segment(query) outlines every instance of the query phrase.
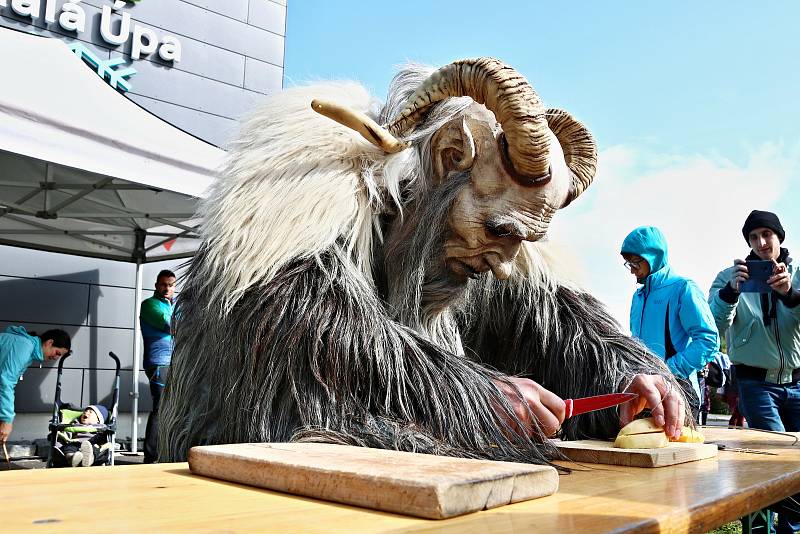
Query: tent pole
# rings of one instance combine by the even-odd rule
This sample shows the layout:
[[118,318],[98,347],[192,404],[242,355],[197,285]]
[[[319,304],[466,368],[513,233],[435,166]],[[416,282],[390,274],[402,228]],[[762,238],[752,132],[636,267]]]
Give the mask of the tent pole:
[[138,411],[139,389],[139,371],[141,364],[140,342],[141,334],[140,323],[138,317],[138,309],[141,301],[142,287],[142,264],[141,259],[137,259],[136,264],[136,276],[134,306],[134,325],[133,348],[132,381],[132,426],[131,433],[132,439],[131,448],[131,452],[138,453]]

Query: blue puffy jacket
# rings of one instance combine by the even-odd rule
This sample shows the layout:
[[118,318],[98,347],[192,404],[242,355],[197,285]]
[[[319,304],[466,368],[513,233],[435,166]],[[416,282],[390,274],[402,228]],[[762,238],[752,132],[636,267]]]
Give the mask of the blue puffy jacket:
[[23,326],[10,326],[4,333],[0,334],[0,422],[12,422],[15,416],[14,405],[14,398],[15,388],[20,378],[28,366],[35,361],[44,361],[41,342],[38,337],[29,335]]
[[[632,231],[623,242],[621,253],[639,255],[650,264],[650,273],[633,295],[630,313],[630,328],[633,335],[639,339],[652,351],[666,360],[667,365],[676,377],[690,380],[699,397],[699,385],[696,374],[712,359],[719,348],[719,337],[715,322],[703,293],[693,281],[673,273],[667,262],[668,251],[666,240],[660,230],[654,227],[639,227]],[[671,357],[666,358],[669,342],[675,351]],[[665,339],[667,322],[669,326],[670,340]]]

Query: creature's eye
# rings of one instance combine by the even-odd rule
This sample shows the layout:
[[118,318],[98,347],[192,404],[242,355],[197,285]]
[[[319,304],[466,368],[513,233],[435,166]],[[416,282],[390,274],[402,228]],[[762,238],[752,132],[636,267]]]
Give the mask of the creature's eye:
[[508,153],[508,144],[507,139],[505,133],[501,131],[497,138],[498,146],[501,157],[501,160],[506,171],[509,175],[514,176],[517,174],[514,168],[511,160]]

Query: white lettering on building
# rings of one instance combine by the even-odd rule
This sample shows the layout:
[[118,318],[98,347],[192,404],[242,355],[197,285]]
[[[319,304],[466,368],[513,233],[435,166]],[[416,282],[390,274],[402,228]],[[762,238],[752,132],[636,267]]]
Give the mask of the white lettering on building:
[[20,16],[29,17],[33,19],[38,19],[40,10],[40,0],[12,0],[11,5],[13,11]]
[[[181,60],[182,46],[178,38],[172,35],[163,35],[160,39],[154,30],[133,22],[129,13],[120,11],[127,4],[122,0],[115,0],[113,7],[106,5],[102,7],[100,26],[100,34],[103,40],[114,46],[124,45],[131,40],[131,59],[138,60],[157,51],[160,58],[165,61],[176,63]],[[44,18],[46,22],[52,24],[57,22],[64,30],[81,33],[86,31],[86,14],[79,0],[70,0],[62,5],[58,13],[57,4],[58,0],[44,0],[45,6]],[[17,15],[30,18],[32,22],[40,16],[42,0],[10,0],[11,9]],[[0,8],[8,8],[9,0],[0,0]]]
[[62,12],[59,17],[59,25],[67,31],[85,32],[85,24],[86,18],[84,10],[76,3],[81,0],[75,0],[77,1],[65,3],[62,7]]

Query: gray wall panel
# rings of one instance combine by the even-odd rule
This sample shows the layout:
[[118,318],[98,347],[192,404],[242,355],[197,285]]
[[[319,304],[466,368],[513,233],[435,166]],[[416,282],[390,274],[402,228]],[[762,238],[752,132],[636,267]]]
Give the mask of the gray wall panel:
[[94,326],[124,328],[133,328],[134,300],[134,290],[129,288],[121,288],[110,286],[98,286],[92,285],[90,289],[90,296],[89,325]]
[[214,28],[209,28],[209,32],[202,40],[227,49],[277,65],[283,66],[284,37],[274,33],[224,17],[217,17]]
[[250,0],[250,5],[248,18],[248,22],[251,24],[280,35],[285,35],[286,7],[276,3],[271,0]]
[[239,124],[236,120],[206,113],[139,95],[131,94],[129,98],[178,128],[191,133],[217,146],[225,148]]
[[[157,67],[160,71],[159,78],[170,73],[171,71],[192,73],[213,80],[241,87],[243,83],[245,56],[195,40],[187,38],[181,38],[182,52],[182,60],[174,65],[162,61],[156,52],[138,61],[133,61],[131,66],[139,71],[141,66],[148,62],[148,67]],[[127,45],[123,50],[111,53],[114,57],[121,56],[131,63],[131,46]],[[134,76],[131,80],[133,87],[137,87],[138,78]]]
[[187,3],[204,8],[210,11],[217,13],[245,22],[247,21],[248,7],[248,0],[183,0]]
[[[23,380],[18,383],[15,389],[15,409],[16,413],[27,412],[51,412],[54,403],[57,378],[57,369],[53,367],[30,368],[25,372]],[[64,369],[62,377],[62,389],[61,398],[63,402],[81,403],[81,388],[84,372],[80,369]],[[47,431],[45,426],[42,437],[46,437]]]
[[135,287],[135,267],[129,263],[51,253],[0,245],[0,275],[14,277],[36,278],[85,283],[129,287]]
[[243,89],[188,73],[175,70],[170,70],[169,83],[165,83],[158,73],[162,68],[150,62],[139,62],[135,65],[139,72],[136,77],[136,83],[130,93],[144,96],[172,103],[178,103],[182,106],[228,118],[237,118],[252,106],[252,93]]
[[17,321],[72,325],[82,325],[87,323],[89,304],[89,286],[81,284],[60,282],[47,280],[25,279],[0,276],[0,319],[8,321]]
[[260,93],[269,94],[277,92],[281,90],[282,86],[283,68],[251,58],[246,59],[244,87],[247,89],[260,92]]
[[[139,412],[149,412],[152,408],[152,401],[149,389],[149,382],[143,370],[139,370],[137,374],[138,378],[139,404]],[[132,409],[132,398],[130,394],[132,390],[131,381],[131,370],[126,370],[121,373],[121,386],[120,405],[119,410],[122,412],[130,412]],[[140,437],[144,435],[145,431],[145,427],[143,423],[139,427],[139,433]]]
[[[103,370],[88,374],[83,383],[83,389],[82,393],[83,405],[93,404],[98,402],[111,410],[112,405],[115,376],[114,371]],[[120,383],[119,412],[126,412],[131,410],[132,404],[132,399],[129,394],[131,390],[131,373],[129,369],[120,373]],[[139,410],[146,412],[152,409],[152,400],[149,391],[149,385],[145,373],[140,371],[139,390]],[[143,426],[139,433],[144,434]]]

